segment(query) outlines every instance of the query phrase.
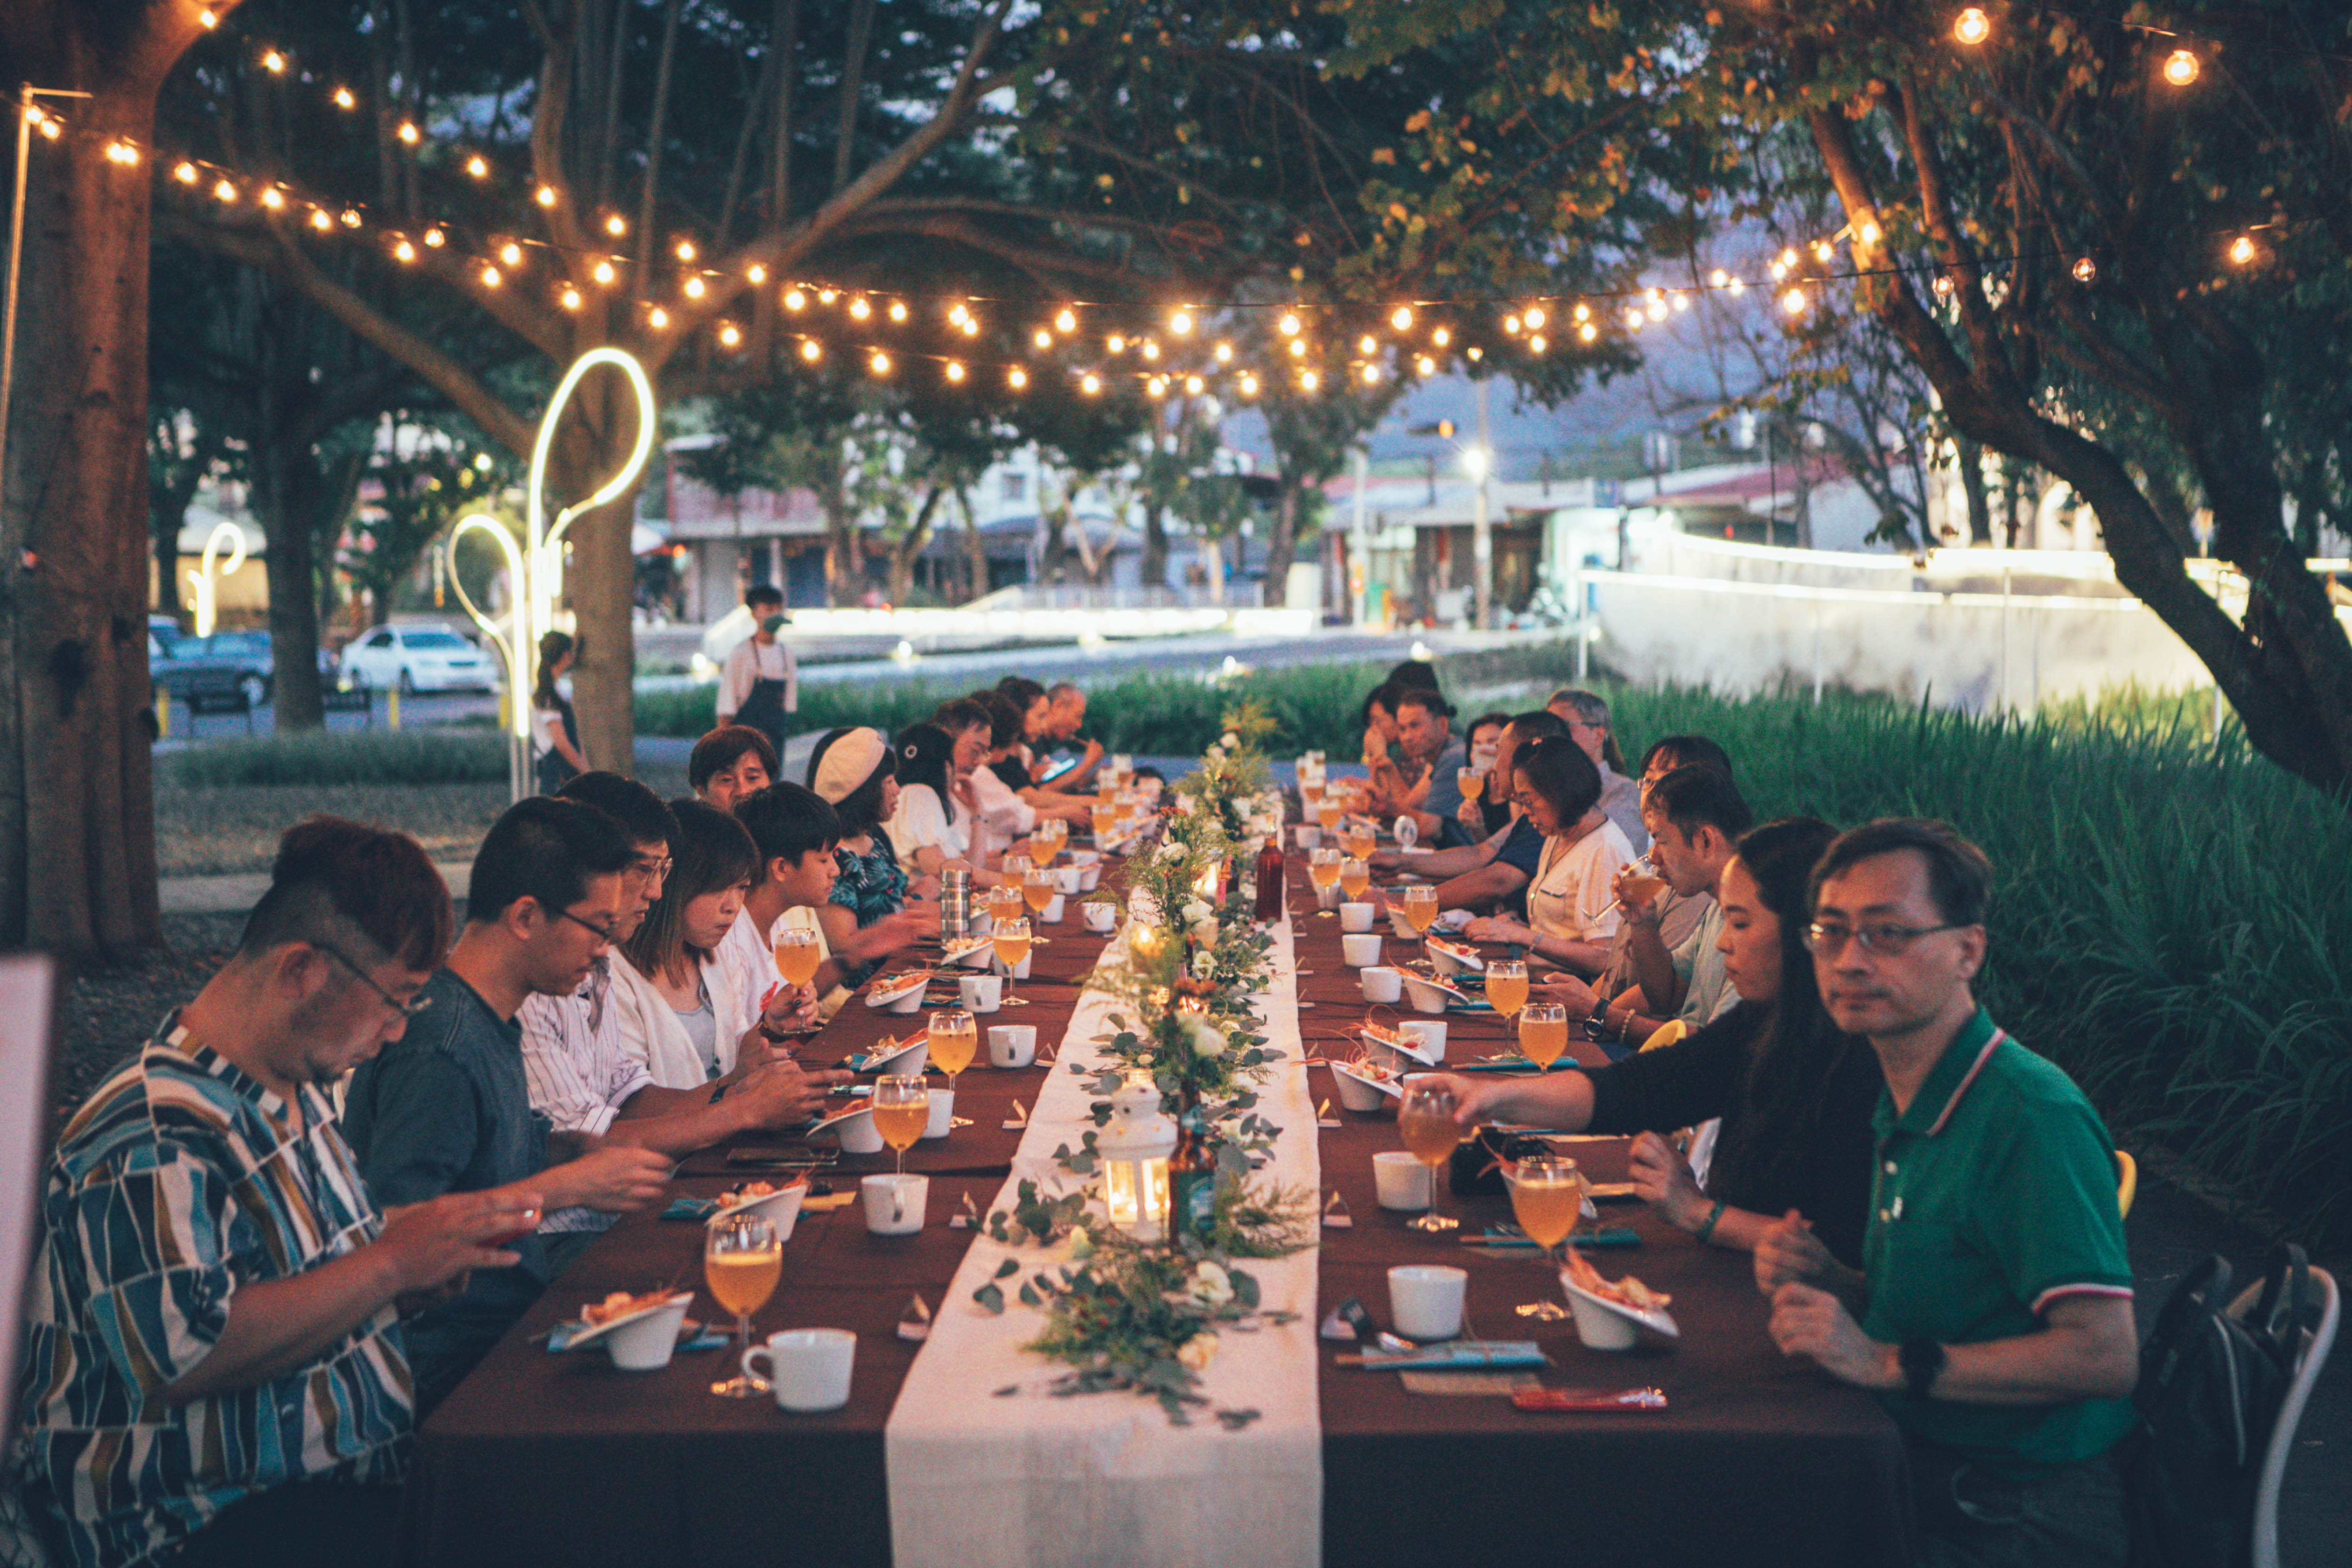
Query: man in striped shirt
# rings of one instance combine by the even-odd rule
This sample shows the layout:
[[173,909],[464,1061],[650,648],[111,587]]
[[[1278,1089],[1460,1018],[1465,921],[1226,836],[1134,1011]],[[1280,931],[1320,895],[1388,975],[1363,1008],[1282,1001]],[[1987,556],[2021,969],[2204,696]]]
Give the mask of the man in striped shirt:
[[85,1568],[260,1563],[357,1568],[386,1560],[413,1398],[397,1317],[477,1269],[512,1264],[502,1245],[537,1224],[539,1197],[519,1187],[468,1193],[380,1215],[337,1126],[324,1087],[401,1035],[453,931],[447,890],[414,840],[349,823],[314,817],[284,836],[272,879],[229,963],[84,1104],[65,1130],[47,1173],[17,1402],[25,1434],[16,1458],[24,1496],[62,1559]]

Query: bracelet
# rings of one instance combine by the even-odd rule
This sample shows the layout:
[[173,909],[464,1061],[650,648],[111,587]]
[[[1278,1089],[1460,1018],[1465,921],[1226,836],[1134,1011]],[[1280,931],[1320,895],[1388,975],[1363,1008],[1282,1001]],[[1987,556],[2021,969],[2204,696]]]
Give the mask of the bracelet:
[[1714,1204],[1706,1218],[1695,1232],[1696,1238],[1703,1244],[1708,1243],[1727,1206],[1727,1200],[1717,1199]]
[[1629,1008],[1622,1017],[1619,1028],[1619,1044],[1622,1047],[1630,1046],[1630,1032],[1635,1015],[1633,1009]]

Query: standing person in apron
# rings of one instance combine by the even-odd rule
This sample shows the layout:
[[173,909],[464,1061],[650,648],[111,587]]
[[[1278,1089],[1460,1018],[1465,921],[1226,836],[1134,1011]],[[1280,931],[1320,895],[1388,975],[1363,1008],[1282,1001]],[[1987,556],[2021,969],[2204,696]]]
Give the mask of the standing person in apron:
[[572,637],[560,631],[550,631],[541,637],[532,706],[531,734],[539,793],[552,795],[572,778],[590,769],[580,749],[573,707],[557,686],[557,679],[575,663],[581,645]]
[[759,584],[747,592],[745,605],[753,621],[753,635],[731,652],[723,669],[716,705],[717,725],[743,724],[764,732],[781,755],[785,739],[787,717],[797,710],[797,664],[789,647],[777,641],[777,630],[784,624],[782,594],[772,585]]

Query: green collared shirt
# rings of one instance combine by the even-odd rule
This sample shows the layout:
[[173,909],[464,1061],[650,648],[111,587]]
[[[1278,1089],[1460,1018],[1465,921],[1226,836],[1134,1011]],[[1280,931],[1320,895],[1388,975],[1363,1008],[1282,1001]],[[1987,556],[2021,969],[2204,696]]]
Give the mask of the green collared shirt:
[[[1872,1118],[1877,1150],[1864,1257],[1871,1300],[1861,1327],[1884,1343],[1924,1337],[1948,1345],[1998,1341],[2038,1331],[2048,1302],[2074,1293],[2131,1297],[2132,1286],[2117,1201],[2112,1147],[2098,1114],[2064,1072],[1998,1030],[1981,1007],[1948,1046],[1906,1110],[1898,1116],[1885,1090]],[[2129,1400],[2085,1400],[2042,1406],[1968,1404],[1894,1394],[1882,1396],[1895,1420],[1911,1436],[1970,1454],[1995,1469],[2023,1477],[2105,1452],[2133,1424]]]

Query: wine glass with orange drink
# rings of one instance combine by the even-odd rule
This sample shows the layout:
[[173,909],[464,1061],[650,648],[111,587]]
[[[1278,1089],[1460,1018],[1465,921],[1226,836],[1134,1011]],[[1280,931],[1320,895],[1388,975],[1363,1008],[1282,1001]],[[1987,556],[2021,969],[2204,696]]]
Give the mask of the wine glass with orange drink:
[[[1525,1157],[1504,1167],[1505,1180],[1518,1226],[1540,1248],[1547,1270],[1556,1270],[1561,1264],[1560,1249],[1580,1224],[1585,1190],[1575,1161],[1546,1153]],[[1516,1308],[1520,1316],[1549,1321],[1568,1317],[1568,1309],[1546,1300]]]
[[876,1131],[885,1142],[898,1152],[898,1173],[903,1176],[905,1153],[923,1136],[929,1122],[929,1089],[924,1078],[918,1076],[886,1076],[877,1080],[871,1103]]
[[1309,852],[1309,878],[1316,890],[1318,908],[1316,912],[1318,918],[1330,916],[1331,910],[1319,907],[1325,897],[1339,880],[1341,855],[1337,847],[1318,847]]
[[1013,995],[1014,973],[1028,956],[1032,946],[1031,928],[1028,920],[998,918],[993,924],[992,939],[996,958],[1004,968],[1005,977],[999,1005],[1007,1007],[1028,1005],[1027,1000]]
[[948,1076],[950,1095],[953,1095],[961,1072],[970,1066],[977,1051],[977,1028],[973,1016],[968,1011],[959,1009],[932,1012],[928,1022],[929,1059]]
[[1563,1004],[1528,1004],[1519,1010],[1517,1021],[1519,1048],[1524,1055],[1547,1072],[1567,1049],[1567,1012]]
[[[780,1278],[782,1247],[772,1222],[758,1214],[739,1214],[713,1218],[707,1226],[704,1261],[706,1288],[719,1306],[735,1316],[738,1356],[750,1348],[750,1317],[772,1296]],[[740,1373],[711,1385],[713,1394],[743,1399],[770,1393],[765,1381]]]
[[1454,1092],[1442,1078],[1418,1076],[1405,1079],[1398,1113],[1400,1133],[1408,1151],[1431,1172],[1431,1210],[1408,1225],[1408,1228],[1434,1235],[1458,1228],[1458,1221],[1437,1213],[1438,1174],[1465,1136],[1455,1119],[1457,1106]]

